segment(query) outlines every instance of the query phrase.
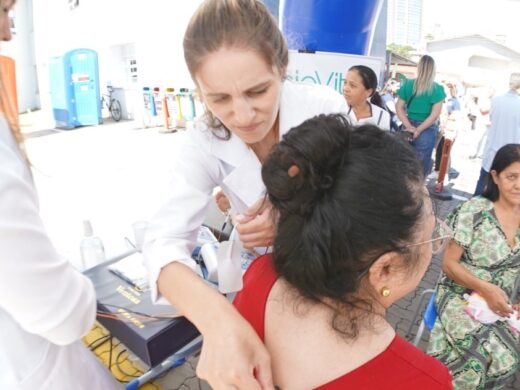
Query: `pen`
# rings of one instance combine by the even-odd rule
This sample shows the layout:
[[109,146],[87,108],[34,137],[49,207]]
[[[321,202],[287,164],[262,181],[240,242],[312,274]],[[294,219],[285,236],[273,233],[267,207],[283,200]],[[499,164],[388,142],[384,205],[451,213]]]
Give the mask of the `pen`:
[[177,367],[185,363],[186,359],[185,357],[180,357],[180,359],[177,355],[173,355],[166,359],[161,363],[150,370],[146,372],[138,378],[131,381],[126,385],[125,390],[137,390],[139,386],[151,380],[169,369]]
[[139,386],[143,385],[168,370],[179,366],[185,363],[188,357],[201,348],[202,344],[202,338],[199,336],[186,347],[177,353],[167,358],[160,364],[152,368],[139,377],[131,381],[125,386],[125,390],[137,390]]

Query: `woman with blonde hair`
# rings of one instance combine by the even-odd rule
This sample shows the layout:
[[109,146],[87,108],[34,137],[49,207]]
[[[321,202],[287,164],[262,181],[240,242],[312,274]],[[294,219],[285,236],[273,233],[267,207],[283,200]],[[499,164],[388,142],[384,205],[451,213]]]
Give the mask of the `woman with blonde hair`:
[[[83,344],[80,339],[92,327],[96,313],[96,298],[92,283],[65,259],[59,256],[49,239],[39,215],[38,200],[26,154],[23,147],[23,139],[18,122],[18,115],[13,97],[8,94],[8,86],[5,80],[5,69],[1,69],[0,74],[0,327],[0,390],[24,390],[33,389],[48,390],[93,389],[114,390],[123,388]],[[0,2],[0,40],[7,41],[12,39],[8,14],[14,5],[14,0],[8,0]]]
[[405,130],[411,134],[411,142],[422,164],[424,177],[428,175],[431,169],[431,162],[432,152],[435,145],[436,137],[439,129],[438,122],[442,109],[442,105],[446,95],[442,86],[434,81],[436,73],[435,63],[432,57],[425,55],[420,58],[417,68],[417,79],[405,80],[398,91],[398,100],[396,106],[397,115],[402,122]]

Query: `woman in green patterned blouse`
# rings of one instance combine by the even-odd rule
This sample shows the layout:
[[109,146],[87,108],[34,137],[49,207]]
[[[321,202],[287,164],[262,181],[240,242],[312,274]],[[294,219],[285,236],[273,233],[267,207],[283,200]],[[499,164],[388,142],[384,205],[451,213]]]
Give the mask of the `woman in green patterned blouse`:
[[505,322],[500,321],[487,325],[473,319],[464,310],[465,302],[462,294],[473,291],[484,298],[491,310],[505,318],[519,305],[513,305],[509,302],[520,268],[520,144],[508,144],[498,151],[493,162],[485,191],[482,196],[473,198],[457,207],[448,217],[448,222],[454,232],[454,237],[445,252],[443,260],[443,270],[445,275],[437,287],[436,306],[439,315],[431,334],[428,352],[447,365],[452,374],[455,389],[500,389],[508,383],[519,367],[519,335]]

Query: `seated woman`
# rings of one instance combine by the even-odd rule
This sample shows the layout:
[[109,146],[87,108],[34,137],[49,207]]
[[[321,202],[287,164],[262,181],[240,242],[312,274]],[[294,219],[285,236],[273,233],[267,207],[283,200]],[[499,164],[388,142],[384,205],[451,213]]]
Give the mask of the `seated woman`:
[[465,301],[463,294],[473,291],[482,297],[492,311],[501,316],[507,317],[512,311],[509,301],[520,267],[520,144],[509,144],[499,149],[492,164],[486,188],[482,196],[475,197],[460,205],[449,215],[448,221],[454,232],[454,237],[446,249],[443,260],[443,270],[445,275],[437,287],[436,305],[439,316],[430,336],[428,352],[448,366],[453,375],[455,389],[499,389],[509,382],[519,368],[519,335],[505,322],[499,321],[489,324],[484,324],[465,313]]
[[284,389],[451,389],[451,377],[444,366],[402,339],[385,319],[385,311],[393,303],[414,289],[422,278],[431,260],[433,245],[441,244],[441,240],[431,239],[435,224],[431,202],[424,188],[421,168],[410,146],[372,125],[363,125],[353,131],[346,117],[322,115],[307,121],[288,132],[274,149],[262,168],[262,174],[270,200],[278,216],[277,234],[272,255],[262,256],[254,262],[245,275],[244,288],[236,297],[235,304],[244,317],[250,321],[270,352],[275,384]]

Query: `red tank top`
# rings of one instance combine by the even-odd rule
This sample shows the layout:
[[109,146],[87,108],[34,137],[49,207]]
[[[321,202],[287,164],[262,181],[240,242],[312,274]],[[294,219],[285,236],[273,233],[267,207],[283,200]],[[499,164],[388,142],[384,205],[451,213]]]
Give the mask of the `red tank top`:
[[[452,389],[451,376],[447,368],[440,362],[421,351],[398,335],[397,334],[385,351],[356,369],[345,374],[319,387],[319,390],[359,389],[368,390],[429,390]],[[244,276],[244,289],[238,293],[234,301],[235,305],[244,318],[248,320],[262,340],[264,340],[264,320],[267,298],[272,287],[278,278],[272,266],[272,259],[270,253],[255,260]]]

